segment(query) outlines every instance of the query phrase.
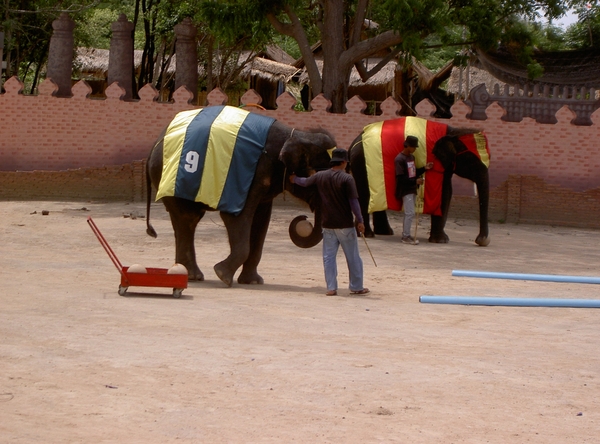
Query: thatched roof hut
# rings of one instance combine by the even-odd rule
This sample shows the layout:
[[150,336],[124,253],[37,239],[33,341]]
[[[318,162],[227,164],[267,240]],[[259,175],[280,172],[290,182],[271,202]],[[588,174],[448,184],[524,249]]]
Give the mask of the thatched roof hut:
[[[365,82],[361,78],[355,67],[352,68],[348,88],[348,95],[351,97],[358,94],[364,101],[384,101],[389,95],[393,94],[395,73],[397,61],[393,60],[386,64],[383,68]],[[298,83],[303,86],[309,84],[310,80],[307,71],[304,69],[298,79]],[[369,71],[378,64],[382,59],[380,58],[372,58],[367,61],[366,67]],[[323,59],[316,59],[318,69],[322,74],[323,64]]]
[[265,50],[256,55],[259,57],[271,60],[280,63],[288,65],[292,65],[294,63],[295,59],[284,50],[280,47],[276,45],[268,45]]
[[255,57],[252,61],[245,66],[241,73],[243,77],[258,77],[273,82],[282,81],[286,82],[300,70],[288,64],[281,63],[261,57]]
[[[76,52],[76,56],[74,62],[74,66],[81,72],[81,78],[85,80],[96,79],[106,79],[109,65],[109,55],[110,51],[106,49],[90,48],[79,47]],[[134,66],[136,70],[141,66],[143,51],[141,50],[134,50]],[[174,72],[175,68],[175,56],[173,56],[168,70]]]
[[490,73],[483,69],[472,66],[466,67],[453,67],[448,81],[446,90],[450,93],[466,97],[471,90],[481,84],[485,84],[488,92],[493,91],[496,84],[503,85],[504,83],[490,74]]
[[290,81],[299,71],[296,67],[264,58],[260,57],[254,57],[252,61],[245,66],[241,73],[243,77],[248,79],[249,88],[253,89],[261,96],[262,100],[261,105],[268,109],[276,109],[276,98],[286,90],[286,86]]

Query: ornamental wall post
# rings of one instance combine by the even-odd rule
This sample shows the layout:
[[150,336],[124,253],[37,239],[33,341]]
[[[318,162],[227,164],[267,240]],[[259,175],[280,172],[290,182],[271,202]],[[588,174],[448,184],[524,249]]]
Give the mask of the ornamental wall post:
[[182,22],[174,27],[174,31],[176,36],[176,63],[175,90],[182,86],[184,86],[191,92],[193,96],[189,103],[197,104],[198,94],[198,66],[196,40],[197,30],[190,18],[185,18]]
[[4,38],[4,32],[0,32],[0,94],[2,90],[2,83],[3,85],[2,76],[5,62],[3,62],[3,58]]
[[124,14],[120,14],[118,20],[111,25],[112,35],[110,44],[108,73],[107,80],[108,87],[116,81],[125,91],[125,95],[120,98],[123,100],[132,100],[133,96],[133,81],[134,53],[132,32],[134,27],[133,23],[129,22]]
[[59,88],[52,94],[56,97],[72,97],[71,84],[74,40],[73,37],[73,31],[75,24],[68,14],[63,12],[58,18],[52,22],[53,32],[50,41],[48,60],[48,65],[46,77],[51,79]]

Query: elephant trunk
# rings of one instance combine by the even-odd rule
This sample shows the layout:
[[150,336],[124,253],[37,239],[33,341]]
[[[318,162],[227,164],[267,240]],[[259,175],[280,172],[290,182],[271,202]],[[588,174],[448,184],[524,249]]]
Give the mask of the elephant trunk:
[[[320,207],[315,208],[315,219],[314,228],[307,220],[307,216],[304,215],[298,216],[291,221],[289,228],[289,234],[292,241],[295,245],[301,248],[311,248],[317,245],[322,240],[321,215]],[[308,233],[307,227],[313,228]]]
[[475,242],[480,246],[487,246],[490,242],[488,221],[489,199],[489,176],[488,171],[478,179],[476,183],[479,201],[479,212],[480,230]]

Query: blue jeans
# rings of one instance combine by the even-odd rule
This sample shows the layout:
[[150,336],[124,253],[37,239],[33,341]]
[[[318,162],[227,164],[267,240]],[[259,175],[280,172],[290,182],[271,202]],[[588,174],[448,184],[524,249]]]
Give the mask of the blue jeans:
[[402,197],[404,214],[403,231],[402,236],[404,237],[411,236],[411,228],[413,221],[415,217],[415,194],[408,194]]
[[340,244],[345,255],[349,273],[349,287],[351,291],[358,291],[363,290],[363,263],[360,257],[359,252],[356,229],[353,227],[351,228],[335,229],[323,228],[323,258],[325,277],[327,290],[337,290],[337,264],[336,257]]

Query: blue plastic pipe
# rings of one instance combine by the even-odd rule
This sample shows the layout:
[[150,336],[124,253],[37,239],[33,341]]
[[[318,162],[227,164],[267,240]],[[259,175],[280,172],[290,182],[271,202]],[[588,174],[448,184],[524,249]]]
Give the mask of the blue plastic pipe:
[[449,296],[432,296],[424,295],[419,298],[420,303],[467,305],[502,306],[533,307],[557,307],[580,308],[600,308],[600,300],[580,299],[563,299],[541,298],[513,298],[491,297],[471,297]]
[[575,283],[600,284],[600,277],[573,276],[561,275],[531,274],[509,273],[489,272],[462,270],[452,270],[452,276],[487,278],[509,279],[520,280],[545,281]]

